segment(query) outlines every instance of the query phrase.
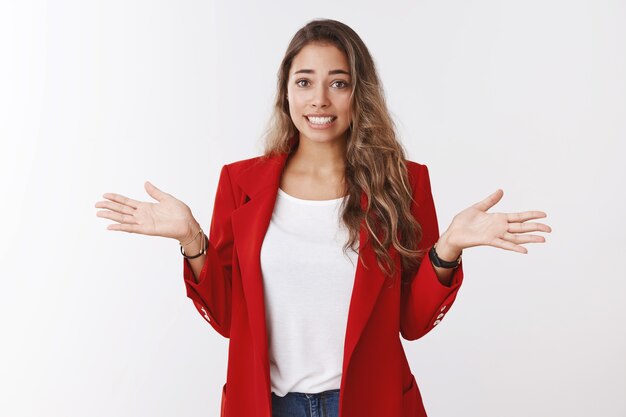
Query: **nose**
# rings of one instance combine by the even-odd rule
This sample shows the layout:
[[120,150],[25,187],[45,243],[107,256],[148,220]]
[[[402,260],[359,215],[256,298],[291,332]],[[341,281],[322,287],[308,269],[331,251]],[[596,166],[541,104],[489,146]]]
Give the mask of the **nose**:
[[327,107],[329,103],[328,102],[328,97],[326,88],[323,84],[319,84],[314,90],[311,105],[316,108],[320,108]]

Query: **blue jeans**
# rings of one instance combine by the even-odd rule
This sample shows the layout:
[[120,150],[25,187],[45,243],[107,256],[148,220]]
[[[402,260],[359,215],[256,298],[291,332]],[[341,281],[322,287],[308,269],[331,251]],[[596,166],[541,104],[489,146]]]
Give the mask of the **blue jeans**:
[[272,417],[338,417],[339,399],[339,388],[318,393],[313,393],[289,392],[283,398],[272,392]]

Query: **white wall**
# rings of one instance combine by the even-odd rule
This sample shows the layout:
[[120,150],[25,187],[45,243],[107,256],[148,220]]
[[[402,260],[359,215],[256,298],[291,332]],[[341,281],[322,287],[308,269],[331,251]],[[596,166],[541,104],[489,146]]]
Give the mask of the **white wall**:
[[167,416],[218,415],[221,387],[225,380],[228,341],[213,331],[185,296],[178,241],[105,230],[110,220],[96,218],[94,204],[108,191],[152,202],[142,187],[145,179],[186,202],[203,225],[208,228],[220,165],[261,153],[261,131],[269,114],[278,64],[294,31],[316,16],[343,20],[360,34],[374,55],[395,120],[412,159],[428,164],[442,231],[456,213],[501,187],[505,197],[492,211],[544,210],[552,230],[543,244],[527,244],[528,255],[487,247],[470,248],[464,252],[466,280],[453,309],[440,326],[418,342],[403,341],[431,417],[626,416],[626,277],[621,260],[626,250],[624,140],[626,136],[626,6],[624,1],[430,1],[373,3],[324,1],[308,2],[125,1],[17,0],[0,2],[0,166],[2,237],[0,244],[1,416]]

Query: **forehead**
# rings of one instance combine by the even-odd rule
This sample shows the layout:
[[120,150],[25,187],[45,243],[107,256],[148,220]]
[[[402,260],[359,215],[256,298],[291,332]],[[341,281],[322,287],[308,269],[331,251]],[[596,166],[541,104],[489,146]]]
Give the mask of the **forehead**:
[[301,49],[299,53],[293,59],[290,71],[291,76],[294,72],[303,69],[313,69],[317,74],[327,75],[329,70],[341,69],[349,71],[349,65],[347,57],[340,49],[333,45],[329,44],[310,43]]

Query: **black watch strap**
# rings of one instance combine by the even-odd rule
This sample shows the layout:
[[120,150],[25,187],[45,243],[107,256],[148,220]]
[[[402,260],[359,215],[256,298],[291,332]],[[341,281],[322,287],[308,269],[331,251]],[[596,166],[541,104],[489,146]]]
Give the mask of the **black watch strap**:
[[435,266],[443,268],[455,268],[460,264],[462,256],[461,253],[456,260],[452,261],[447,261],[440,259],[435,250],[436,244],[434,244],[429,252],[430,259]]

